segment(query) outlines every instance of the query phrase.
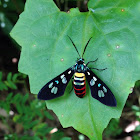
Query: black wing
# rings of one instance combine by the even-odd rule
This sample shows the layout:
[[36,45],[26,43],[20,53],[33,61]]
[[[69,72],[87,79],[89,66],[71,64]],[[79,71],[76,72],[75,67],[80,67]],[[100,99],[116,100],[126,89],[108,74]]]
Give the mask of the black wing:
[[86,78],[90,87],[92,97],[96,99],[102,103],[108,106],[116,106],[117,104],[116,100],[110,89],[106,86],[106,84],[97,77],[91,70],[87,68],[87,71],[85,72]]
[[68,69],[53,79],[49,82],[39,91],[38,95],[38,99],[45,100],[49,100],[59,97],[63,95],[66,87],[74,73],[74,70],[72,68],[72,67]]

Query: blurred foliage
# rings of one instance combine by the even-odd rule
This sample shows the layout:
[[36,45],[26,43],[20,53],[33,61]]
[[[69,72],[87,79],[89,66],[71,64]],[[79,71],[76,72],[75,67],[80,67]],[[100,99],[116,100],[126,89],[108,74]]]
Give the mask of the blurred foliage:
[[109,124],[107,129],[105,129],[104,136],[107,137],[113,136],[114,137],[121,134],[123,130],[122,129],[121,127],[120,129],[119,123],[119,119],[112,119]]
[[8,73],[7,78],[6,80],[2,81],[3,74],[4,73],[0,72],[0,83],[1,87],[0,85],[0,90],[8,90],[8,88],[15,89],[17,89],[17,85],[16,84],[23,82],[21,80],[26,78],[26,75],[24,75],[20,73],[16,73],[12,75],[12,73],[10,72]]
[[[2,72],[0,72],[0,83],[2,83],[0,87],[0,91],[4,93],[6,89],[6,91],[10,92],[8,94],[5,98],[1,99],[0,106],[0,120],[1,125],[0,129],[4,128],[0,133],[1,138],[4,137],[5,140],[9,139],[20,140],[18,139],[25,140],[30,140],[28,139],[35,140],[39,140],[46,139],[46,137],[50,137],[51,140],[55,140],[57,138],[56,137],[61,140],[61,138],[65,139],[66,139],[66,137],[64,138],[64,134],[63,132],[59,130],[56,132],[52,134],[50,134],[51,130],[55,129],[47,124],[48,121],[54,121],[54,117],[48,112],[50,111],[46,111],[45,102],[42,102],[32,97],[31,96],[30,98],[28,93],[24,94],[18,93],[17,92],[19,85],[17,84],[21,84],[24,88],[25,80],[26,76],[20,73],[13,74],[10,72],[5,80],[3,80],[2,76]],[[9,91],[14,91],[12,92]]]
[[[0,65],[0,70],[3,66],[5,71],[0,72],[0,140],[20,140],[18,139],[25,140],[44,140],[48,139],[55,140],[68,140],[72,139],[86,140],[89,139],[71,128],[68,136],[71,137],[67,137],[66,129],[63,130],[58,121],[55,115],[50,111],[46,110],[45,103],[36,99],[33,95],[29,94],[29,90],[26,75],[19,73],[13,73],[13,71],[8,73],[6,71],[9,71],[4,66]],[[128,136],[132,136],[134,140],[140,140],[140,126],[137,126],[134,131],[126,134],[124,130],[131,122],[136,121],[140,121],[140,82],[136,84],[136,89],[134,90],[134,94],[130,95],[127,102],[120,120],[115,119],[111,120],[110,124],[104,133],[104,140],[119,139],[119,140]],[[16,22],[19,17],[19,14],[23,11],[25,2],[27,0],[0,0],[0,35],[6,37],[12,41],[12,45],[19,51],[19,46],[10,38],[9,34]],[[79,7],[81,12],[87,11],[87,0],[78,0],[80,1],[72,0],[54,0],[57,5],[61,11],[69,11],[70,8],[75,7]],[[7,48],[10,46],[2,46],[3,40],[0,40],[0,54],[4,53],[1,47]],[[58,131],[52,134],[49,132],[55,128],[58,128]],[[0,55],[0,62],[3,61]],[[78,135],[74,135],[72,132],[76,133]],[[17,72],[17,67],[14,66],[16,70]]]
[[4,32],[8,35],[9,35],[9,33],[18,19],[19,18],[19,14],[23,11],[25,2],[25,0],[0,0],[0,24]]

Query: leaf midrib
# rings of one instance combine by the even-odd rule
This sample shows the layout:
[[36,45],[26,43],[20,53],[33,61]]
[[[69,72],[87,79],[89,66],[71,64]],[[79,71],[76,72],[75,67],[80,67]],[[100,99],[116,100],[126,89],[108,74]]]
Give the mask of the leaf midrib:
[[94,135],[95,135],[97,140],[99,140],[98,134],[98,130],[96,128],[94,120],[92,113],[90,102],[92,102],[90,100],[90,96],[88,96],[88,103],[89,113],[91,120],[91,121],[93,125],[93,130],[95,131]]

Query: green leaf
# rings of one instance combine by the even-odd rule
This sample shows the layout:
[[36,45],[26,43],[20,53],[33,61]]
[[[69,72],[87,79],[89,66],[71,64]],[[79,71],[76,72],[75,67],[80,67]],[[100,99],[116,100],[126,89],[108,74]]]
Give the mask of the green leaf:
[[25,104],[29,97],[29,94],[25,94],[25,95],[22,100],[22,104]]
[[4,84],[5,83],[0,81],[0,90],[8,90],[7,86]]
[[13,94],[14,93],[9,93],[7,97],[6,96],[6,101],[9,102],[12,100]]
[[17,89],[16,83],[15,85],[12,81],[5,81],[5,83],[9,88],[13,89]]
[[12,102],[12,103],[17,104],[15,103],[20,103],[21,102],[23,97],[22,94],[17,94],[13,97]]
[[11,33],[11,36],[22,46],[22,50],[19,65],[19,71],[28,75],[30,80],[31,92],[37,94],[44,84],[45,84],[53,78],[61,73],[68,68],[75,64],[75,61],[78,56],[72,44],[66,35],[70,36],[76,45],[81,55],[85,45],[89,38],[93,37],[88,47],[84,56],[85,62],[99,58],[99,60],[91,66],[98,68],[107,68],[107,70],[101,72],[99,71],[94,71],[95,74],[107,84],[117,99],[117,107],[109,107],[102,104],[98,101],[92,98],[89,89],[87,85],[87,95],[82,99],[77,98],[73,91],[70,95],[71,83],[67,86],[64,96],[47,102],[47,107],[55,112],[64,128],[65,127],[73,126],[77,130],[86,135],[92,140],[101,140],[103,131],[107,126],[111,118],[119,118],[127,98],[136,81],[140,79],[140,37],[140,0],[131,1],[133,0],[105,0],[90,0],[88,4],[89,12],[84,13],[80,13],[78,9],[71,9],[69,13],[60,12],[52,0],[27,0],[25,7],[25,11],[21,14],[17,23]]
[[21,117],[21,115],[15,115],[13,118],[14,123],[15,122],[18,122]]
[[13,89],[17,89],[17,87],[12,80],[12,74],[13,73],[9,72],[7,77],[7,81],[5,81],[5,83],[8,87]]
[[7,80],[8,82],[12,80],[12,72],[9,72],[7,78]]
[[47,123],[41,123],[37,125],[32,129],[34,130],[36,135],[42,136],[46,136],[46,134],[48,134],[52,129],[53,128],[49,128],[46,124]]
[[19,75],[19,73],[17,73],[13,75],[12,80],[14,82],[16,82]]

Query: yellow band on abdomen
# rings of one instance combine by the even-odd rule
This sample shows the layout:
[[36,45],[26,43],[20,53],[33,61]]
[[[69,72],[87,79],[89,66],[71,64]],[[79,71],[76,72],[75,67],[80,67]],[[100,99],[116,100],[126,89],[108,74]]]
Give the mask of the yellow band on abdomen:
[[76,72],[75,75],[77,77],[84,77],[85,79],[85,74],[84,73],[80,73]]

